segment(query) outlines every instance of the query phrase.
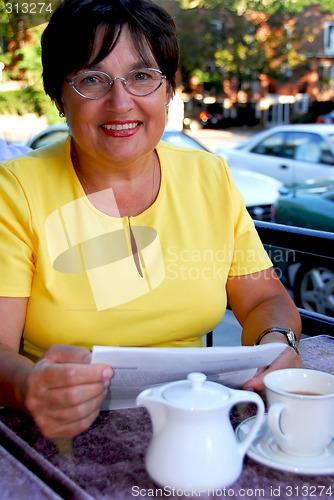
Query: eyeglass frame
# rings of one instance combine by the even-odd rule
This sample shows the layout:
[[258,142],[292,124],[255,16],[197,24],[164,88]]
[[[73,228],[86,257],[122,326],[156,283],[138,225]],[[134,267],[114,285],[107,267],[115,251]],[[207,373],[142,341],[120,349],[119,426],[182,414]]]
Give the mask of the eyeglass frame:
[[[65,76],[64,81],[72,87],[77,94],[86,99],[97,100],[105,97],[112,88],[116,80],[120,80],[122,83],[124,89],[131,95],[138,97],[145,97],[157,91],[162,85],[164,80],[166,80],[166,76],[159,69],[155,68],[151,68],[145,67],[131,70],[123,77],[112,77],[107,73],[103,71],[99,70],[87,70],[77,73],[73,78],[69,79]],[[130,73],[142,70],[148,70],[157,72],[160,76],[160,82],[156,89],[146,94],[138,95],[131,92],[127,86],[126,81],[127,78]],[[105,94],[99,97],[90,97],[83,94],[75,87],[75,79],[79,76],[86,73],[96,73],[101,74],[105,76],[109,79],[109,86]]]

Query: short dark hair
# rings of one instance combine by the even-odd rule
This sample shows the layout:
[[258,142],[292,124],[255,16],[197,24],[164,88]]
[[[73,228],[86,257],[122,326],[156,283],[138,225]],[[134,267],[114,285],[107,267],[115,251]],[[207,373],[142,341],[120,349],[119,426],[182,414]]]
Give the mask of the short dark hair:
[[[149,0],[63,0],[53,14],[42,36],[42,53],[43,79],[45,92],[54,100],[61,102],[61,88],[65,77],[69,74],[98,63],[106,57],[114,48],[119,38],[123,26],[128,24],[134,44],[142,58],[146,67],[151,65],[150,58],[144,45],[149,47],[160,69],[165,76],[173,91],[175,90],[175,76],[179,62],[179,48],[174,20],[164,9]],[[95,37],[98,28],[103,28],[102,42],[95,60],[90,62],[94,48]]]

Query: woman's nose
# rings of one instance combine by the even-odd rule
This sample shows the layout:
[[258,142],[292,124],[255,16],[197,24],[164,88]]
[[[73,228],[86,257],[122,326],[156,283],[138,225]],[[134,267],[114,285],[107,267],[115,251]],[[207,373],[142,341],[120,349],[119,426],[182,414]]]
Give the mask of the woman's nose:
[[126,89],[124,85],[124,79],[118,77],[113,79],[113,84],[107,95],[106,94],[107,105],[111,106],[119,112],[123,112],[128,110],[132,106],[133,102],[133,97]]

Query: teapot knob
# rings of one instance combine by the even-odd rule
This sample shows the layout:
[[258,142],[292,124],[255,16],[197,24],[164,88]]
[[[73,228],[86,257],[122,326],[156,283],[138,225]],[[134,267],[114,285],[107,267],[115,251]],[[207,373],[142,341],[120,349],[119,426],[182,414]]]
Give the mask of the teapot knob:
[[189,374],[188,374],[187,378],[190,382],[191,386],[192,389],[196,390],[200,389],[207,378],[205,374],[198,372],[194,372]]

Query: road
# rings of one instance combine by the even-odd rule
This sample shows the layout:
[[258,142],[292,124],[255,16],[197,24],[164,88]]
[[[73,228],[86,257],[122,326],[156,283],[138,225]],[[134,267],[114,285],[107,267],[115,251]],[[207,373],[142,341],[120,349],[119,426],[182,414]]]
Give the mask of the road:
[[186,133],[200,142],[205,146],[211,151],[215,151],[216,146],[223,143],[228,147],[233,147],[237,143],[241,141],[246,139],[251,136],[255,133],[259,131],[257,128],[243,127],[245,128],[232,128],[224,130],[203,129],[196,131],[186,130]]

